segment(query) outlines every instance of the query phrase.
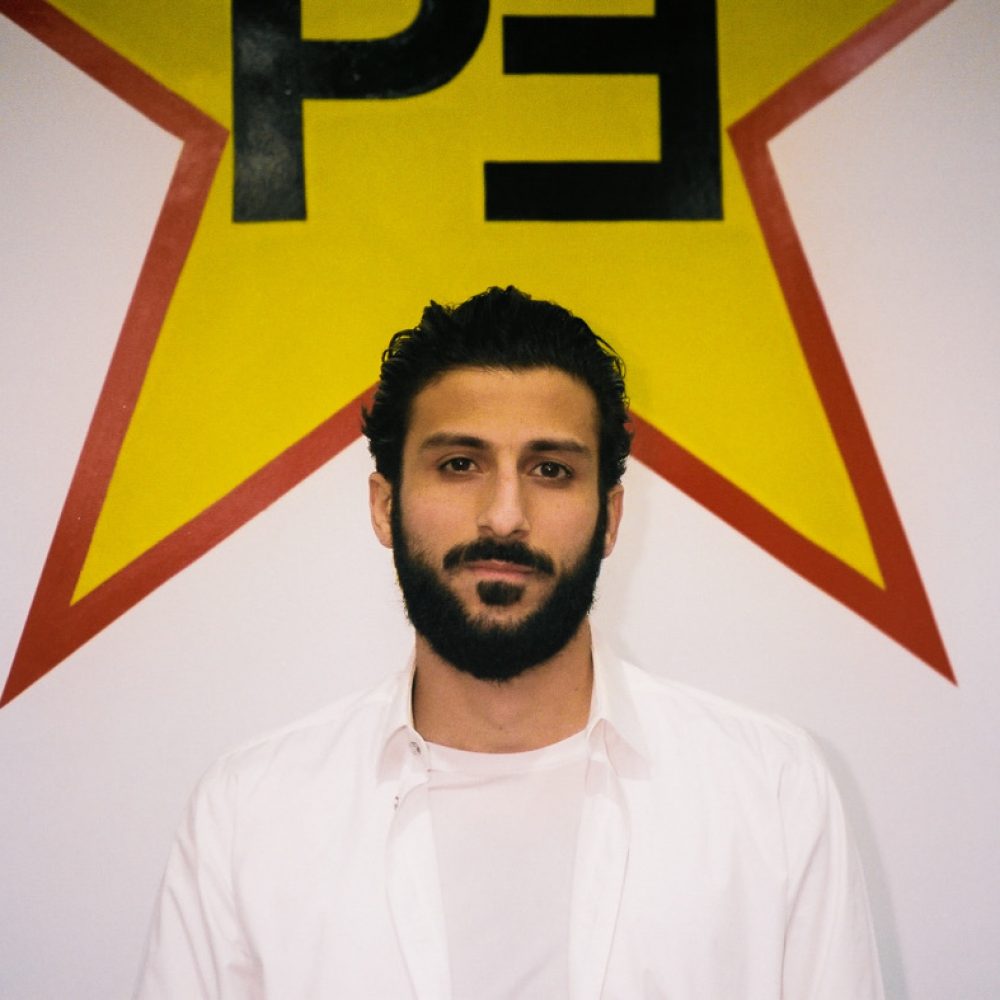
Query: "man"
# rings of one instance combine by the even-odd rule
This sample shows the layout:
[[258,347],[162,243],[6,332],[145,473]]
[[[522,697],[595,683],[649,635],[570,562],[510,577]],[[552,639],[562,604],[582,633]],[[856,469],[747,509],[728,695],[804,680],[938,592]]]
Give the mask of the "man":
[[202,780],[168,865],[138,996],[150,998],[653,998],[692,1000],[866,1000],[882,996],[863,881],[832,782],[807,736],[789,725],[644,674],[596,646],[587,620],[601,561],[613,548],[622,514],[622,474],[630,443],[621,362],[584,322],[558,306],[495,287],[451,310],[431,303],[417,328],[395,335],[383,357],[379,389],[363,424],[377,468],[369,483],[375,535],[391,549],[416,641],[411,667],[378,686],[227,756]]

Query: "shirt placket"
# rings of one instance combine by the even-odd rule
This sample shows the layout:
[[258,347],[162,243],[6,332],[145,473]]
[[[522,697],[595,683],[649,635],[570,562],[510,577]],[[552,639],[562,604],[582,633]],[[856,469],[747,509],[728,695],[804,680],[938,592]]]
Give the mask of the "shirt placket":
[[388,901],[400,946],[417,997],[421,1000],[448,1000],[451,995],[450,969],[448,962],[445,924],[429,803],[429,778],[427,764],[427,748],[415,733],[409,737],[396,795],[394,814],[386,844],[386,868]]
[[602,727],[593,733],[575,866],[570,933],[570,1000],[597,1000],[601,995],[611,952],[624,883],[630,838],[627,808],[618,776],[610,762]]

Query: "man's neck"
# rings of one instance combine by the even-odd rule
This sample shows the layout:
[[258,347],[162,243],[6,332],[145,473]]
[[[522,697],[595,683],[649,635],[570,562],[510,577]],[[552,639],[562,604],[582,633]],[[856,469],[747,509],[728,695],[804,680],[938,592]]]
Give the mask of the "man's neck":
[[586,618],[572,639],[552,658],[503,683],[481,680],[461,671],[439,657],[420,634],[416,638],[416,662],[413,696],[413,712],[416,729],[428,741],[463,750],[499,753],[533,750],[560,741],[583,729],[589,716],[593,679],[590,629]]

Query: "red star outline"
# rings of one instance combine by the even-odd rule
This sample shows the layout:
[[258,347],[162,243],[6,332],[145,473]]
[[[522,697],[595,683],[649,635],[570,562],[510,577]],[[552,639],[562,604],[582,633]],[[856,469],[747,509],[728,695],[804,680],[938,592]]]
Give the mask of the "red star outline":
[[[0,0],[0,12],[184,143],[150,243],[38,583],[0,703],[9,702],[176,573],[181,571],[342,451],[359,436],[359,406],[372,393],[370,388],[221,498],[76,602],[71,600],[165,314],[195,234],[229,133],[225,128],[163,86],[43,0]],[[955,678],[905,533],[788,208],[766,144],[772,137],[863,71],[950,4],[953,0],[901,0],[793,79],[728,129],[793,323],[854,488],[886,586],[882,588],[808,540],[720,474],[634,413],[634,456],[791,569],[880,629],[949,681]]]

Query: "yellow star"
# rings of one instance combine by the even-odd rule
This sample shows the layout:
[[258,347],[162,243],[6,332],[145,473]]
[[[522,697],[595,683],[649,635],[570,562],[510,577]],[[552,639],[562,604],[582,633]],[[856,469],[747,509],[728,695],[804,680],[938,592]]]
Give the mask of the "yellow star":
[[[482,38],[452,79],[422,93],[390,99],[309,99],[302,102],[306,218],[234,222],[234,142],[228,141],[143,381],[73,593],[74,608],[96,608],[79,641],[335,452],[357,434],[353,404],[376,378],[378,355],[392,331],[413,325],[428,297],[455,302],[492,284],[512,284],[577,311],[620,350],[629,366],[638,456],[802,573],[893,635],[947,677],[950,670],[884,484],[871,474],[870,442],[845,454],[842,437],[861,417],[841,400],[841,372],[815,369],[833,362],[802,329],[811,299],[791,313],[785,296],[806,281],[786,253],[783,289],[770,254],[786,220],[774,216],[781,193],[760,173],[753,195],[744,178],[760,167],[768,130],[788,101],[768,118],[745,118],[769,96],[858,31],[887,6],[885,0],[719,1],[716,9],[720,130],[746,119],[721,141],[721,218],[565,221],[485,219],[484,164],[521,161],[657,161],[661,155],[659,120],[663,102],[691,98],[682,86],[663,94],[654,72],[518,72],[506,30],[540,31],[541,15],[608,17],[608,38],[625,16],[655,26],[652,0],[507,0],[491,4]],[[124,7],[115,0],[59,0],[57,6],[81,27],[228,130],[233,128],[233,33],[229,5],[177,0]],[[373,39],[398,35],[415,19],[419,1],[302,3],[302,37],[318,40]],[[917,639],[907,631],[915,600],[928,623]],[[712,3],[691,4],[710,18]],[[886,612],[885,594],[901,595]],[[673,29],[698,31],[682,19]]]

